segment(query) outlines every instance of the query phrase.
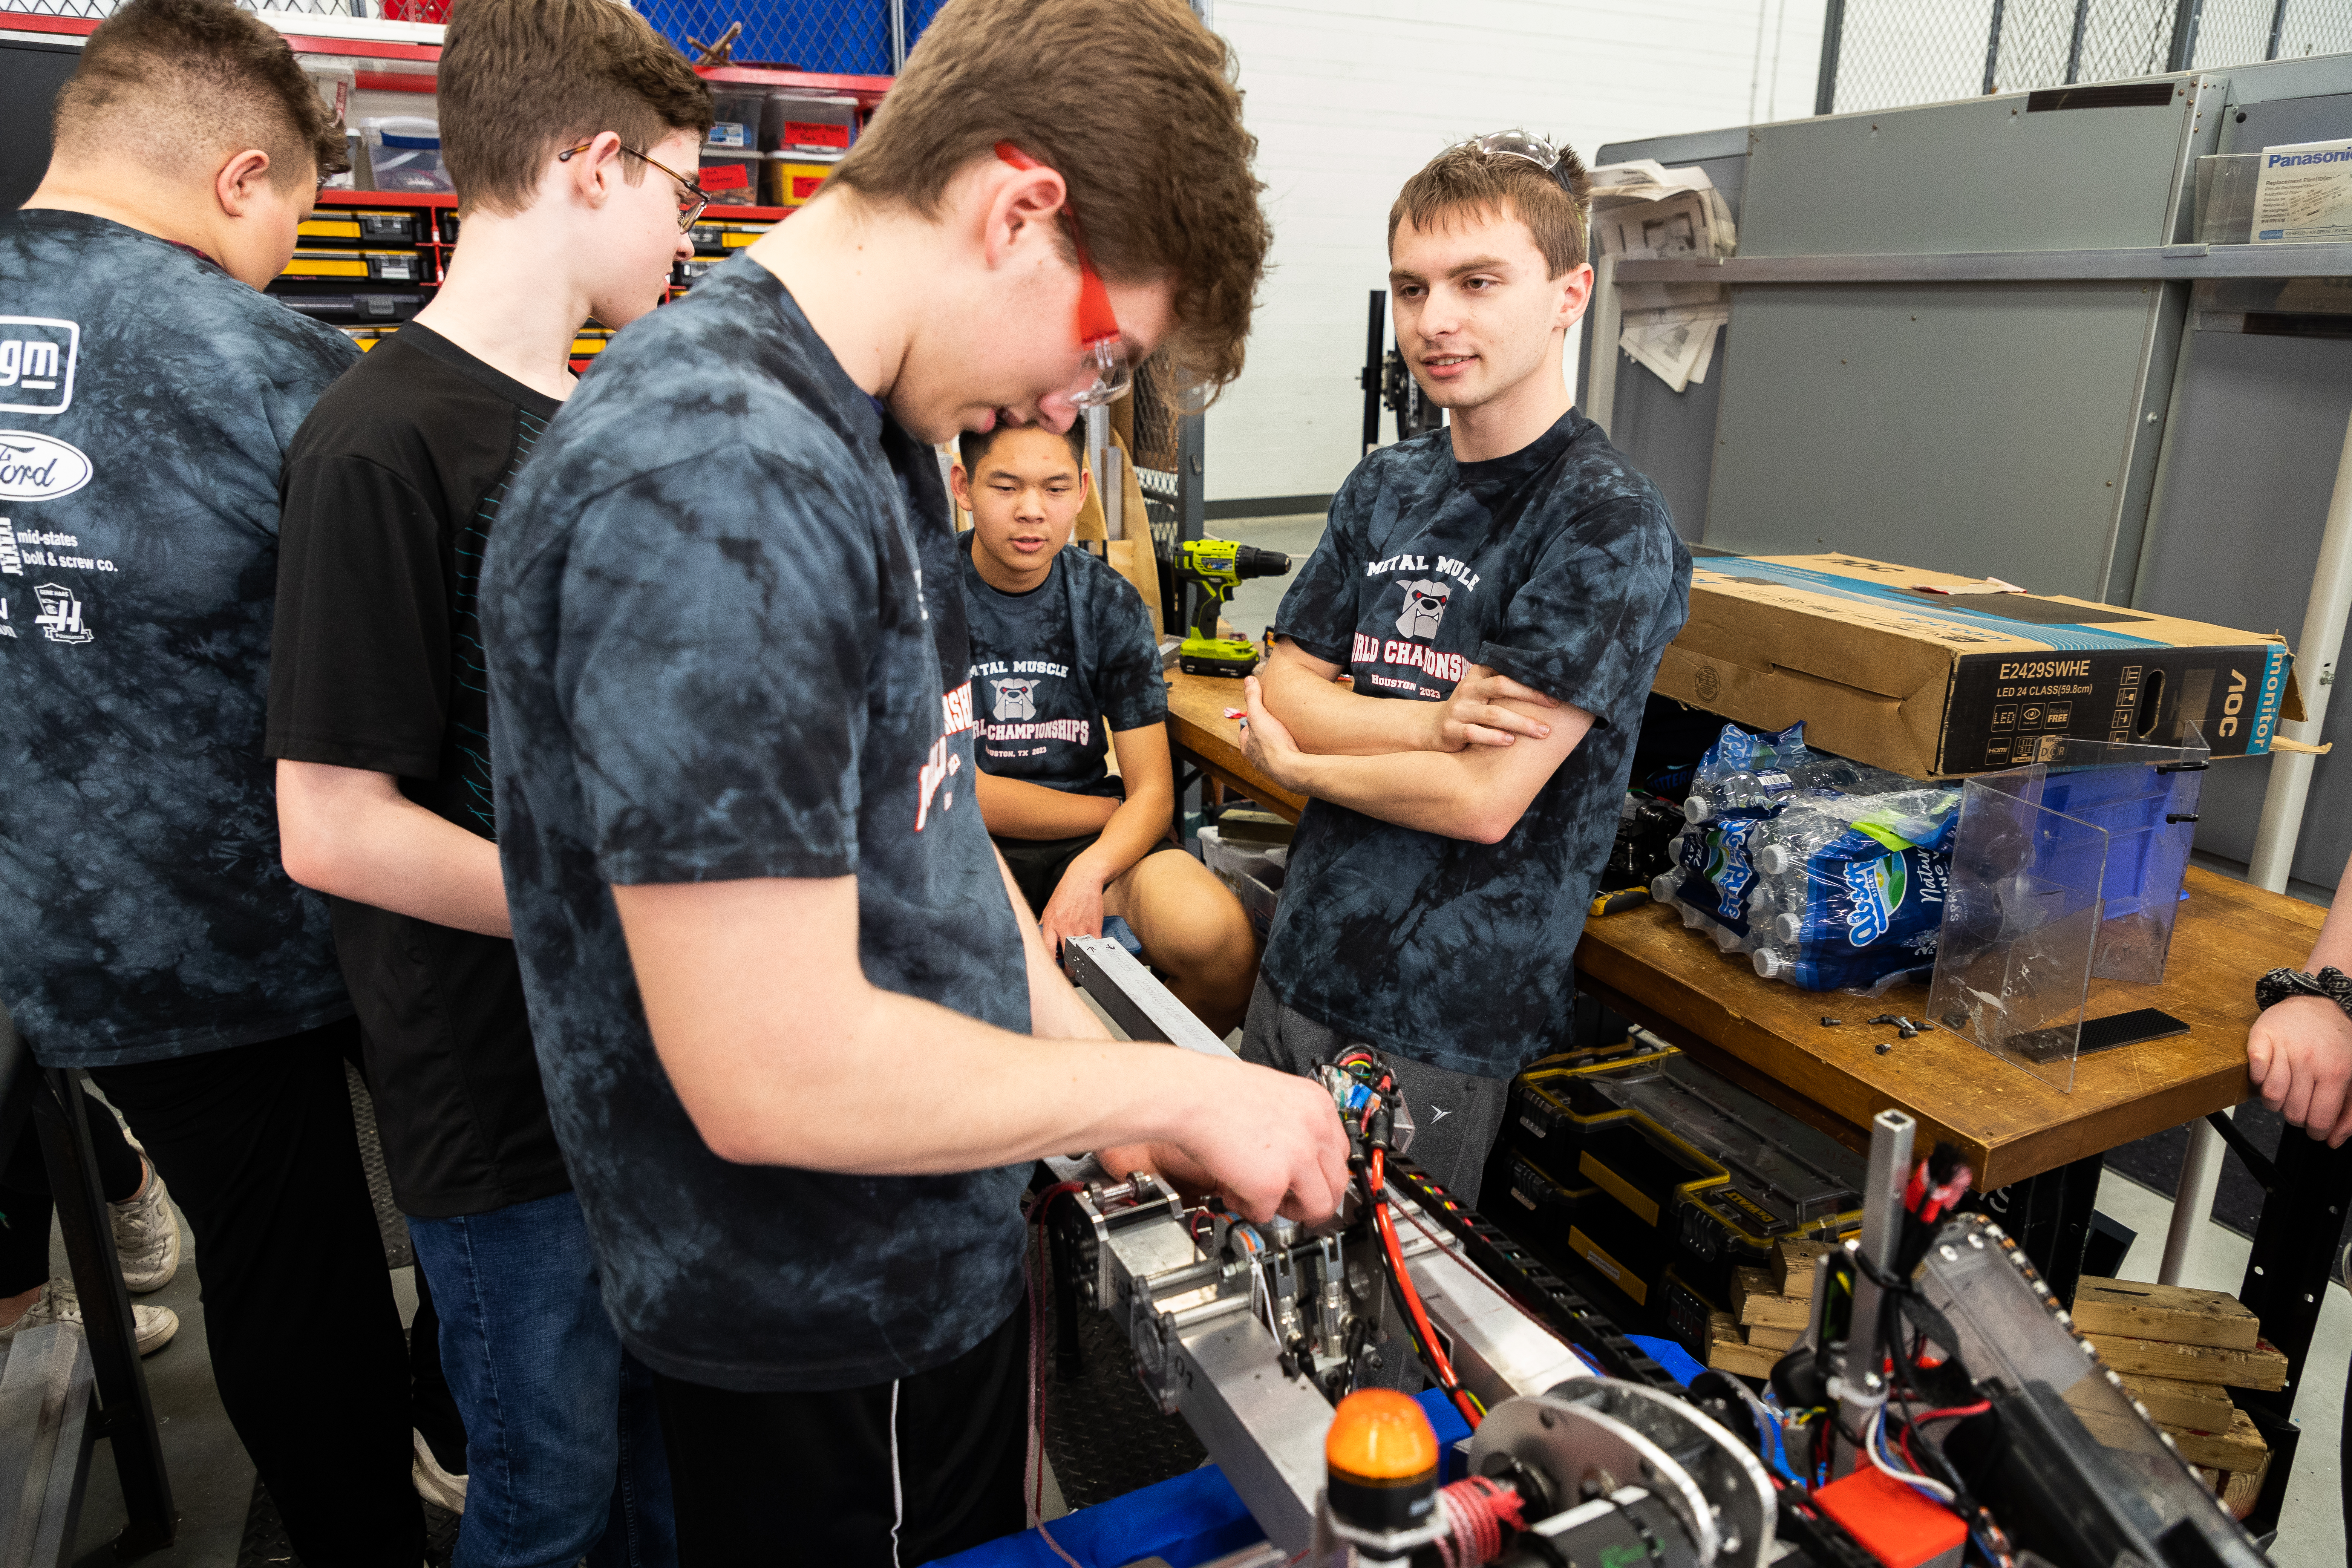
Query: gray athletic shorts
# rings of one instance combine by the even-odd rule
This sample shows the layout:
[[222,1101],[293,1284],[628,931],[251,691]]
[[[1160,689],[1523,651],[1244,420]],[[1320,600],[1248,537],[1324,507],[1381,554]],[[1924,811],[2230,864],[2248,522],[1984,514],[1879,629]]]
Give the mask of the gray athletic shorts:
[[[1507,1100],[1508,1079],[1475,1077],[1414,1061],[1383,1050],[1417,1126],[1408,1157],[1467,1206],[1476,1206],[1485,1164],[1503,1121]],[[1244,1060],[1304,1076],[1356,1042],[1279,1002],[1261,976],[1250,1001],[1240,1054]]]

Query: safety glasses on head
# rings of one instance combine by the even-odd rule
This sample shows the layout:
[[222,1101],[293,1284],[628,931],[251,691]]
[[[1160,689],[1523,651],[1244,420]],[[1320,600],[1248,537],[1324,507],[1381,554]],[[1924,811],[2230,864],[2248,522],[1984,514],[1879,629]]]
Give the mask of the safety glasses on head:
[[[678,207],[679,213],[678,226],[681,232],[688,231],[710,203],[712,197],[700,187],[698,179],[681,174],[635,148],[621,143],[619,150],[638,158],[651,167],[672,179],[679,188]],[[568,162],[573,155],[585,151],[593,144],[593,140],[558,152],[559,162]]]
[[[1076,254],[1081,280],[1076,326],[1082,358],[1066,396],[1080,410],[1108,405],[1133,389],[1135,373],[1106,287],[1094,267],[1074,206],[1066,200],[1059,213],[1066,224]],[[1213,393],[1213,384],[1180,371],[1171,395],[1179,413],[1192,414],[1204,409]],[[1002,161],[1024,172],[1045,167],[1009,142],[999,142],[993,150]]]
[[1534,163],[1572,194],[1572,186],[1561,172],[1562,151],[1546,139],[1520,130],[1511,130],[1473,139],[1462,144],[1489,157],[1515,157]]

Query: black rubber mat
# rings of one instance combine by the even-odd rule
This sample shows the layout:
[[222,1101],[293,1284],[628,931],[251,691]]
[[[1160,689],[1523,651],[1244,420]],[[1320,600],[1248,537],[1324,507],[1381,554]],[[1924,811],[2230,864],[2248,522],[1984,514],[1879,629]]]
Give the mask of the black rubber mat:
[[1108,1312],[1082,1308],[1077,1320],[1083,1367],[1076,1379],[1061,1378],[1055,1367],[1056,1322],[1049,1291],[1045,1330],[1044,1449],[1067,1506],[1076,1510],[1190,1471],[1206,1461],[1207,1455],[1181,1415],[1162,1415],[1136,1376],[1131,1347]]
[[395,1269],[414,1266],[415,1257],[405,1221],[394,1205],[388,1179],[387,1166],[374,1117],[372,1097],[358,1072],[346,1063],[347,1079],[363,1164],[389,1268]]

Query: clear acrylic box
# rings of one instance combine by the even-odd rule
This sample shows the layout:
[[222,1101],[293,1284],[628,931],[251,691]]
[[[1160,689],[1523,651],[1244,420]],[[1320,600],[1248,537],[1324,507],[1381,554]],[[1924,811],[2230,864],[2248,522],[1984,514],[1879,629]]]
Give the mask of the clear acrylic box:
[[2089,984],[2095,979],[2155,985],[2163,976],[2209,752],[2194,726],[2178,747],[2057,740],[2045,743],[2045,760],[2000,773],[1973,776],[1965,784],[1929,1004],[1930,1018],[2064,1092],[2071,1092]]

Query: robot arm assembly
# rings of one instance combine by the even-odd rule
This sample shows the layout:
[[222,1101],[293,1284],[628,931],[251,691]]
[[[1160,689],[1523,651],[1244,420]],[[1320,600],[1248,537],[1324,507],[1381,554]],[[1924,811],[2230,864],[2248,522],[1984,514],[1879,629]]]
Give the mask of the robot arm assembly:
[[[1192,1202],[1147,1173],[1113,1184],[1089,1161],[1059,1162],[1046,1220],[1077,1308],[1110,1313],[1132,1347],[1136,1373],[1163,1413],[1181,1415],[1268,1537],[1264,1562],[1579,1564],[1585,1568],[1762,1568],[1783,1560],[1845,1568],[2045,1563],[2051,1568],[2257,1568],[2265,1560],[2083,1342],[2012,1244],[1979,1215],[1927,1226],[1880,1173],[1906,1163],[1909,1147],[1874,1163],[1869,1205],[1893,1205],[1902,1275],[1856,1243],[1820,1258],[1813,1322],[1761,1398],[1720,1373],[1681,1388],[1539,1264],[1456,1205],[1405,1162],[1412,1126],[1378,1055],[1355,1047],[1318,1070],[1349,1133],[1358,1181],[1340,1213],[1320,1226],[1252,1225],[1212,1201]],[[1225,1049],[1117,944],[1076,938],[1074,973],[1128,1034],[1220,1054]],[[1404,1360],[1418,1361],[1474,1428],[1449,1486],[1439,1486],[1437,1441],[1420,1405],[1390,1390]]]

